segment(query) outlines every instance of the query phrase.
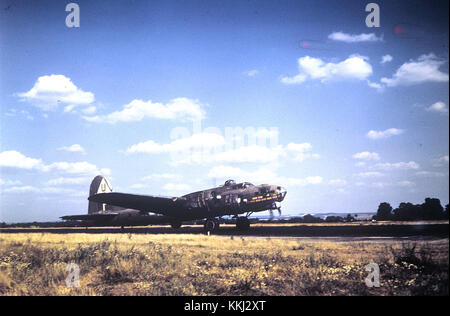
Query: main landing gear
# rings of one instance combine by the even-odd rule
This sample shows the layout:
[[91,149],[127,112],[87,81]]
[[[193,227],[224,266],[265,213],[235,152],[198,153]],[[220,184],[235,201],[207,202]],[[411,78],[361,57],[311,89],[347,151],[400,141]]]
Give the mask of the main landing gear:
[[182,226],[182,222],[180,221],[176,221],[176,220],[171,223],[171,227],[174,229],[178,229]]
[[[205,233],[218,231],[219,227],[219,221],[216,219],[207,219],[205,223],[204,224],[204,229]],[[241,217],[236,217],[236,228],[241,231],[247,231],[250,227],[250,223],[249,219],[245,216]]]
[[241,231],[245,231],[249,229],[250,227],[250,222],[248,218],[246,217],[237,217],[236,222],[236,228]]
[[218,221],[215,219],[207,219],[205,223],[204,224],[204,229],[205,233],[210,232],[217,231],[219,227],[219,221]]

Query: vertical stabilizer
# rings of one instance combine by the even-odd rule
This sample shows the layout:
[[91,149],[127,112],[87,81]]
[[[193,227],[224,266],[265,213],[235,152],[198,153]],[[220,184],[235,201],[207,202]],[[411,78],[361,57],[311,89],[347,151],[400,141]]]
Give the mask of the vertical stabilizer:
[[[112,188],[107,180],[103,176],[97,175],[92,181],[90,187],[89,196],[91,196],[100,193],[108,193],[113,191]],[[107,209],[107,205],[103,203],[89,202],[88,207],[88,214],[92,214],[106,211]]]

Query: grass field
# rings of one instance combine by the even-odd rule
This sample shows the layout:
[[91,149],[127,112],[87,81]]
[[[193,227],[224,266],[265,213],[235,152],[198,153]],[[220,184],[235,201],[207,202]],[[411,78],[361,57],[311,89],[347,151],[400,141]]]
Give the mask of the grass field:
[[[102,234],[0,233],[0,295],[448,295],[448,239],[426,242],[331,242],[313,239],[305,241],[278,239],[253,239],[241,237],[180,234]],[[370,263],[377,263],[380,269],[380,287],[366,287],[365,280],[368,274],[364,268]],[[77,263],[80,269],[80,287],[66,287],[66,268],[68,263]]]

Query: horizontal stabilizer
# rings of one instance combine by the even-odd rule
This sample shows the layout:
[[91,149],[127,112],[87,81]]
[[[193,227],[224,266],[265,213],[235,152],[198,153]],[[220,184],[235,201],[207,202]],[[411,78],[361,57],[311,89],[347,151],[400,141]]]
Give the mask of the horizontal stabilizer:
[[77,215],[71,215],[59,217],[62,219],[65,220],[95,220],[112,218],[118,215],[115,213],[108,213],[106,214],[97,214]]

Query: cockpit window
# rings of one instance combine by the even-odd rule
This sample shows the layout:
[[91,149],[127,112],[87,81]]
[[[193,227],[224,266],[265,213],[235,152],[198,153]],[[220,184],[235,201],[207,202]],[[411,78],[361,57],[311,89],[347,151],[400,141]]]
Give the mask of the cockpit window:
[[227,180],[224,185],[225,186],[230,186],[235,184],[235,181],[230,179],[231,180]]
[[267,187],[261,187],[259,191],[260,191],[261,195],[262,194],[269,192],[269,188]]

